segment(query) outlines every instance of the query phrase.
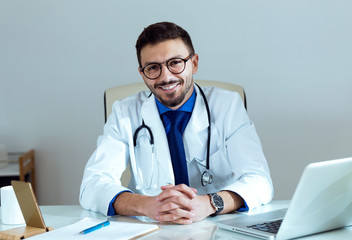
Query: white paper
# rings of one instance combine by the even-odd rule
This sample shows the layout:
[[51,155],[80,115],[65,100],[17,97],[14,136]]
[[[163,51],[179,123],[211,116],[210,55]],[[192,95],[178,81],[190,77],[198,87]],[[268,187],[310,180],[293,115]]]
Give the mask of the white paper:
[[29,239],[34,240],[49,240],[63,239],[68,240],[73,239],[77,240],[82,239],[86,240],[95,239],[108,239],[115,240],[130,239],[143,234],[150,232],[159,228],[156,224],[149,224],[135,223],[116,221],[110,220],[110,225],[107,226],[86,234],[80,234],[81,231],[88,228],[96,225],[103,222],[105,222],[100,219],[85,218],[75,223],[49,232],[29,238]]

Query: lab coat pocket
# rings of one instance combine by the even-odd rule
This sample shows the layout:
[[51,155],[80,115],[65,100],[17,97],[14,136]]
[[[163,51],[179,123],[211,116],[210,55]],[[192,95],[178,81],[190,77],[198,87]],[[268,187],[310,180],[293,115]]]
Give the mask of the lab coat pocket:
[[[203,165],[206,166],[206,161],[207,151],[209,151],[209,155],[211,155],[218,151],[222,143],[220,136],[218,131],[213,123],[211,123],[211,139],[209,148],[209,150],[207,145],[208,137],[208,131],[206,130],[199,132],[198,131],[197,138],[193,136],[192,140],[189,141],[185,144],[193,147],[191,149],[186,152],[190,152],[190,160],[194,159],[198,162],[202,162]],[[201,145],[196,147],[195,143],[197,143],[198,142],[193,139],[198,139],[199,142],[201,142]]]
[[236,173],[229,163],[229,160],[227,155],[224,149],[221,149],[214,153],[210,156],[210,168],[212,172],[213,176],[213,183],[217,189],[221,189],[232,183],[237,174]]
[[[209,169],[210,174],[213,176],[213,180],[212,184],[209,184],[214,188],[213,191],[215,190],[218,191],[230,184],[233,181],[237,174],[236,174],[234,169],[232,169],[229,163],[228,158],[224,150],[220,149],[219,150],[210,155],[210,159],[209,164],[210,168]],[[196,159],[199,172],[201,175],[206,169],[206,161],[200,161]]]

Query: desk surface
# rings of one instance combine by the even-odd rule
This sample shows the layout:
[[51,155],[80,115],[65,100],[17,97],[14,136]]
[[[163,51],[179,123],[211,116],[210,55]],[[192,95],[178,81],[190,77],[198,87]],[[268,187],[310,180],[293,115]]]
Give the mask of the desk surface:
[[[180,225],[162,224],[160,225],[161,229],[158,231],[143,237],[139,238],[144,240],[169,239],[200,239],[198,240],[219,239],[253,240],[255,239],[253,238],[216,228],[216,221],[227,219],[242,214],[225,214],[212,218],[208,218],[202,221],[188,225]],[[65,205],[61,206],[40,206],[46,225],[57,229],[58,228],[74,223],[85,217],[90,217],[105,220],[107,219],[101,214],[85,210],[77,205]],[[299,239],[310,240],[326,240],[337,239],[341,240],[348,239],[352,239],[352,226],[332,231]],[[274,201],[269,204],[256,209],[253,213],[265,212],[276,209],[281,209],[287,207],[290,201]],[[142,217],[134,218],[129,217],[115,216],[110,220],[126,221],[126,219],[138,222],[148,220]],[[0,230],[6,230],[14,227],[18,227],[18,225],[6,225],[0,224]]]

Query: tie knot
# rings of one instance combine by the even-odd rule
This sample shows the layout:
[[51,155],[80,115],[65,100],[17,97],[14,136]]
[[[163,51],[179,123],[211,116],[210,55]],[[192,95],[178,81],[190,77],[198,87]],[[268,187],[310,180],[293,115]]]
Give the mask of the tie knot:
[[187,117],[189,113],[184,111],[169,111],[164,113],[167,117],[170,120],[171,124],[178,125]]
[[175,126],[180,132],[182,134],[186,126],[191,115],[191,113],[190,112],[180,111],[169,111],[163,114],[168,118],[171,123],[171,126]]

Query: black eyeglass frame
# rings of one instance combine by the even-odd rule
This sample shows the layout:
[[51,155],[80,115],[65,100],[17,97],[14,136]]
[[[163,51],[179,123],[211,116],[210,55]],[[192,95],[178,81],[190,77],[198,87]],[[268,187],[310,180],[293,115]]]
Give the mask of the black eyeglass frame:
[[[179,74],[183,72],[185,70],[186,66],[186,62],[194,56],[194,52],[184,59],[185,58],[172,58],[166,61],[161,63],[155,62],[153,62],[149,63],[142,68],[140,66],[140,71],[142,72],[145,77],[151,80],[155,80],[155,79],[159,78],[162,73],[162,64],[165,64],[167,68],[171,73],[175,74]],[[158,76],[153,78],[148,77],[145,73],[144,71],[146,67],[147,67],[153,64],[157,64],[159,66],[160,72]],[[173,61],[174,60],[182,60],[184,62],[184,66],[182,70],[179,72],[175,72],[171,70],[170,70],[168,62]]]

